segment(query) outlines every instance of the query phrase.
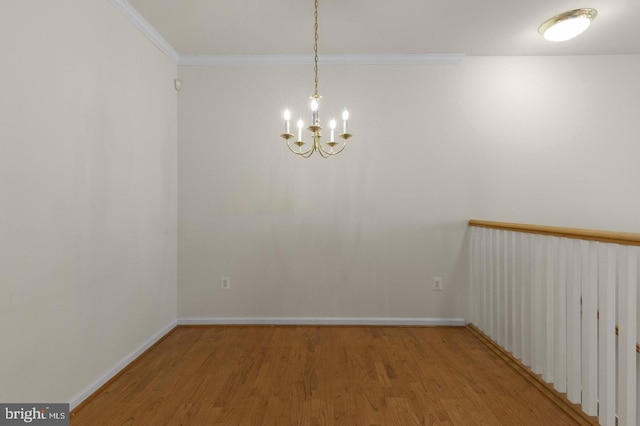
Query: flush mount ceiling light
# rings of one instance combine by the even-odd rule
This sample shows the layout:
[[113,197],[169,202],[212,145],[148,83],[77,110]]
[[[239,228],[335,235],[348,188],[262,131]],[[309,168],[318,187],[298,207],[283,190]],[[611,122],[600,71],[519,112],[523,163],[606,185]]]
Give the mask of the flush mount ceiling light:
[[547,20],[539,27],[538,32],[547,40],[555,42],[565,41],[573,38],[585,31],[589,26],[591,22],[597,15],[597,10],[589,8],[583,8],[566,12],[555,16]]
[[[325,142],[327,148],[323,147],[321,139],[321,133],[322,127],[320,123],[318,111],[321,98],[318,91],[318,0],[315,0],[314,13],[314,28],[315,32],[314,41],[314,93],[310,98],[311,100],[310,104],[312,115],[311,122],[307,129],[311,132],[312,144],[306,151],[301,148],[307,143],[303,140],[302,130],[304,127],[304,123],[301,119],[297,121],[297,138],[293,143],[297,148],[291,147],[290,142],[296,136],[292,134],[290,126],[291,114],[289,110],[284,111],[285,132],[280,136],[285,139],[288,147],[292,152],[305,158],[310,157],[314,152],[318,152],[324,159],[340,153],[344,150],[347,141],[352,135],[347,132],[347,125],[349,114],[346,108],[342,114],[342,132],[336,131],[336,120],[329,121],[330,132],[329,141]],[[342,145],[338,147],[339,142],[336,142],[336,132],[338,137],[342,139]]]

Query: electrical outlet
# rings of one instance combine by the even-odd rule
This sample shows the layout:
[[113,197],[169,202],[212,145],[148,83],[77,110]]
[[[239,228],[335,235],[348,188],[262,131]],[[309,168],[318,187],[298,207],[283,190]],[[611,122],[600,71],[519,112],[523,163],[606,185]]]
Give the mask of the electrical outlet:
[[442,277],[433,277],[433,286],[432,290],[435,291],[439,291],[443,290],[443,281]]
[[221,277],[221,289],[224,290],[229,290],[230,288],[230,277]]

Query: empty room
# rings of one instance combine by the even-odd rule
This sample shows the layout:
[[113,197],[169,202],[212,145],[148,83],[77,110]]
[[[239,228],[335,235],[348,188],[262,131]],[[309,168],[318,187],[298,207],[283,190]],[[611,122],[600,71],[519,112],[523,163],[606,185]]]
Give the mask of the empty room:
[[0,121],[0,424],[119,425],[472,425],[565,424],[640,425],[640,132],[640,3],[622,0],[581,2],[437,2],[430,0],[191,0],[5,0],[0,8],[1,80]]

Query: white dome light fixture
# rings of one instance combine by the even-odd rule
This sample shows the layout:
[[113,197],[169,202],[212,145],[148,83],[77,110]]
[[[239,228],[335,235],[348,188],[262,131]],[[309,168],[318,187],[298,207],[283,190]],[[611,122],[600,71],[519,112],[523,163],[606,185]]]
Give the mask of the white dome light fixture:
[[592,20],[596,18],[598,12],[594,9],[588,8],[583,8],[566,12],[555,16],[547,20],[539,27],[538,32],[547,40],[555,42],[565,41],[574,38],[586,30],[589,26]]

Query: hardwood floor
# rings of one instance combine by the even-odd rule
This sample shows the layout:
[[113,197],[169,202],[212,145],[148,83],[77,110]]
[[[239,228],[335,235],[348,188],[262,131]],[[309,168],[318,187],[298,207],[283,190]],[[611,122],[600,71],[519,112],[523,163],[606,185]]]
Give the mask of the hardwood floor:
[[465,328],[445,327],[380,327],[370,326],[336,327],[304,326],[214,326],[210,327],[179,327],[71,416],[71,425],[399,425],[567,425],[576,423]]

